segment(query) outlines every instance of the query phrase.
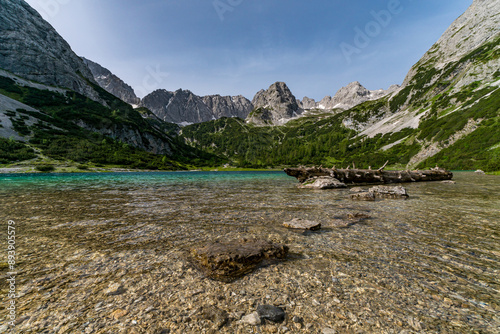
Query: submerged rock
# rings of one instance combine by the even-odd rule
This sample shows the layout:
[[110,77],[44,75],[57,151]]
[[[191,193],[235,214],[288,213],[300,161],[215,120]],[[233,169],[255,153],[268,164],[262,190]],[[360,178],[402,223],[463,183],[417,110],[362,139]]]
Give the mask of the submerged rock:
[[313,221],[305,220],[299,218],[295,218],[291,221],[283,223],[284,226],[291,229],[315,230],[319,230],[321,227],[321,223],[318,223]]
[[261,324],[262,322],[262,321],[258,313],[256,312],[254,312],[245,316],[241,319],[241,323],[244,323],[253,326],[257,326]]
[[346,188],[347,186],[336,178],[325,176],[321,176],[323,177],[314,178],[310,179],[299,185],[299,188],[303,188],[318,189],[322,190],[325,189],[331,189]]
[[352,194],[351,193],[350,197],[352,200],[369,201],[375,201],[375,194],[372,192],[360,192]]
[[282,308],[271,305],[259,305],[257,308],[257,312],[261,319],[263,319],[271,321],[277,323],[283,322],[285,319],[285,312]]
[[105,290],[105,294],[110,295],[118,295],[122,294],[126,291],[124,287],[121,284],[117,283],[111,283],[107,289]]
[[394,199],[401,198],[405,199],[409,197],[405,188],[401,186],[376,186],[369,189],[369,192],[374,194],[376,196],[374,197],[387,198],[392,198]]
[[191,258],[194,264],[205,274],[209,277],[220,281],[229,282],[233,281],[251,272],[265,260],[282,259],[286,258],[288,251],[288,246],[279,244],[275,244],[267,240],[249,239],[242,239],[222,243],[216,242],[197,248],[191,249]]
[[368,214],[362,213],[356,212],[358,213],[348,213],[347,215],[348,219],[353,220],[358,220],[368,219],[372,217]]
[[445,181],[441,181],[441,183],[448,184],[456,184],[456,181],[451,180],[447,180]]
[[372,217],[368,215],[363,213],[348,213],[346,217],[346,219],[334,219],[330,221],[330,225],[333,227],[338,228],[348,228],[362,221],[362,220],[371,218]]
[[479,169],[480,170],[476,170],[475,173],[478,174],[482,175],[487,174],[485,172]]
[[328,327],[324,327],[326,328],[323,328],[321,333],[324,334],[336,334],[336,331],[333,329]]
[[201,318],[204,319],[212,321],[217,328],[218,329],[220,329],[228,322],[229,318],[228,313],[224,310],[222,310],[214,306],[207,308],[203,310],[201,314]]

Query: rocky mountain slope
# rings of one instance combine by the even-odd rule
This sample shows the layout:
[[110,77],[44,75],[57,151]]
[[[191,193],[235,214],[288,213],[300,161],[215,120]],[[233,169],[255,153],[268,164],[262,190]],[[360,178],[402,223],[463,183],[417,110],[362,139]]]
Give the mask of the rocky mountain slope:
[[206,122],[223,117],[235,117],[246,118],[253,108],[253,106],[250,101],[242,96],[234,96],[236,97],[215,95],[200,97],[188,90],[179,90],[172,92],[165,90],[156,90],[142,99],[140,106],[147,108],[153,112],[158,117],[164,121],[184,125]]
[[51,86],[58,86],[73,90],[94,100],[99,100],[99,95],[89,82],[94,83],[93,76],[90,70],[72,50],[68,43],[56,32],[54,28],[23,0],[0,0],[0,43],[1,47],[0,56],[0,68],[11,72],[24,78],[32,80]]
[[[378,112],[383,117],[375,117],[365,124],[361,135],[373,136],[402,130],[402,125],[420,130],[421,149],[409,162],[414,165],[432,157],[470,135],[478,129],[482,119],[480,109],[473,116],[469,113],[477,103],[490,98],[497,92],[500,80],[500,1],[475,0],[465,13],[452,23],[439,40],[409,71],[399,92],[389,100],[389,112]],[[449,136],[438,136],[445,133]]]
[[107,69],[96,63],[83,57],[82,58],[83,62],[86,64],[92,73],[94,79],[103,89],[124,101],[132,105],[139,105],[140,99],[136,95],[132,87],[128,85],[122,80]]
[[394,85],[385,90],[381,89],[372,91],[367,89],[358,82],[356,81],[340,89],[333,97],[327,96],[318,102],[308,98],[305,98],[302,102],[304,109],[317,109],[328,110],[339,109],[346,110],[365,102],[379,99],[394,92],[399,89],[399,85]]
[[249,115],[253,108],[252,103],[247,99],[241,95],[235,96],[233,97],[231,96],[210,95],[202,97],[203,102],[211,109],[214,116],[214,118],[218,119],[224,117],[238,117],[244,119]]
[[[499,49],[498,38],[500,31],[500,0],[474,0],[472,5],[467,9],[465,13],[456,20],[452,24],[441,37],[410,71],[404,81],[402,87],[406,88],[418,79],[419,73],[430,70],[434,74],[426,84],[430,85],[435,83],[440,79],[453,81],[455,91],[476,81],[489,80],[500,67],[499,57],[491,57],[478,62],[469,57],[472,52],[479,51],[480,47],[493,43],[491,51]],[[451,68],[450,64],[459,65]]]
[[183,168],[179,161],[189,159],[199,160],[208,155],[197,151],[177,141],[161,127],[157,127],[126,103],[103,89],[94,81],[93,74],[84,61],[73,52],[67,42],[34,10],[24,0],[0,0],[0,163],[37,157],[34,151],[56,160],[68,160],[77,163],[92,162],[98,164],[126,165],[139,168],[172,169]]
[[296,117],[303,113],[304,110],[300,107],[298,102],[288,87],[284,82],[276,82],[270,86],[267,90],[261,90],[253,98],[252,102],[254,109],[247,119],[247,122],[259,125],[280,125],[285,123],[291,119]]

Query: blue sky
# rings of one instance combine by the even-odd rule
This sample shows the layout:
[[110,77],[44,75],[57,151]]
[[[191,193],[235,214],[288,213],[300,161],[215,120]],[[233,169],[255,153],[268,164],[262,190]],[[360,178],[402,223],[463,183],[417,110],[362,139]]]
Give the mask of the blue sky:
[[133,87],[140,97],[160,87],[169,90],[188,89],[199,95],[217,94],[226,95],[243,95],[251,100],[258,90],[266,88],[275,81],[285,81],[298,99],[306,96],[319,100],[353,81],[359,81],[369,89],[387,88],[390,84],[400,84],[410,68],[439,38],[449,25],[471,5],[472,0],[310,0],[94,0],[28,0],[27,2],[41,13],[69,43],[77,54],[95,61],[106,67]]

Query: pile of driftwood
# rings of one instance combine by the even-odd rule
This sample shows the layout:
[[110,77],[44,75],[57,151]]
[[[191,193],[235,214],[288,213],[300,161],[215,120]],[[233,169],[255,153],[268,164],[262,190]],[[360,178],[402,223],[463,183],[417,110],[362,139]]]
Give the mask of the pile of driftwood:
[[304,167],[294,168],[284,168],[286,174],[297,178],[300,183],[316,179],[320,177],[327,177],[335,179],[347,185],[357,184],[358,185],[401,183],[410,182],[433,181],[438,181],[451,180],[454,174],[438,167],[427,170],[405,170],[399,171],[385,170],[387,163],[379,169],[350,169],[349,167],[345,169],[337,169],[335,166],[331,169],[320,167],[316,167],[308,168]]

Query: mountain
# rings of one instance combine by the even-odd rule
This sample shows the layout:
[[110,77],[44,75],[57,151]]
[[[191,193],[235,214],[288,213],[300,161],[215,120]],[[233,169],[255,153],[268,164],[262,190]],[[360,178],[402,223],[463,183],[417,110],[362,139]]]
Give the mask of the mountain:
[[305,109],[310,109],[333,110],[337,109],[347,110],[367,101],[371,101],[376,100],[393,93],[400,88],[398,85],[394,85],[385,90],[381,89],[372,91],[367,89],[358,82],[356,81],[338,90],[334,97],[328,96],[324,97],[321,101],[317,102],[313,99],[306,97],[301,101],[302,107]]
[[356,81],[340,89],[333,97],[327,96],[317,104],[317,108],[322,109],[341,109],[346,110],[365,102],[379,99],[396,91],[400,87],[396,85],[391,86],[388,90],[381,89],[372,91],[367,89],[358,82]]
[[192,93],[191,91],[179,89],[178,91],[172,92],[165,90],[157,90],[151,93],[142,99],[140,105],[147,108],[163,121],[184,125],[209,121],[210,120],[215,119],[211,109],[203,102],[202,98]]
[[72,50],[68,43],[56,32],[54,28],[23,0],[0,0],[0,43],[1,47],[0,56],[0,68],[27,79],[51,86],[63,87],[77,92],[94,100],[102,101],[93,86],[94,81],[92,73],[82,60]]
[[96,63],[83,57],[82,58],[83,62],[87,65],[91,72],[95,80],[103,89],[124,101],[132,105],[137,105],[140,103],[140,99],[136,95],[132,87],[131,87],[107,69]]
[[[334,107],[338,104],[355,105],[347,110],[338,110],[334,113],[304,113],[281,125],[276,120],[285,115],[290,117],[293,113],[286,106],[294,103],[291,98],[284,102],[291,94],[276,84],[267,91],[259,92],[253,102],[260,115],[249,115],[258,121],[244,124],[236,120],[222,119],[183,128],[181,138],[192,146],[225,156],[235,164],[248,167],[278,166],[304,164],[347,166],[355,162],[357,167],[381,166],[387,161],[393,166],[399,168],[424,168],[438,166],[450,169],[481,169],[487,171],[500,171],[500,1],[475,0],[465,13],[454,22],[436,43],[409,71],[401,87],[392,86],[389,92],[370,92],[356,82],[342,89],[332,99],[326,98],[324,107]],[[275,105],[283,112],[273,119],[270,110]],[[306,98],[302,101],[302,107],[316,105],[314,100]],[[257,127],[253,125],[272,124],[278,126],[270,127]]]
[[237,97],[214,95],[201,97],[194,94],[190,91],[180,89],[174,92],[164,90],[157,90],[151,93],[142,99],[140,105],[147,108],[163,121],[184,125],[205,122],[223,117],[236,117],[245,118],[253,108],[251,102],[242,96],[235,96]]
[[[440,79],[453,81],[455,91],[476,81],[490,80],[499,69],[499,59],[493,55],[498,53],[498,38],[500,30],[500,0],[474,0],[472,4],[463,15],[456,20],[452,24],[440,38],[409,72],[404,81],[403,88],[407,88],[418,81],[419,75],[424,71],[430,71],[433,75],[426,84],[435,84]],[[478,61],[474,61],[474,52],[481,52],[482,47],[488,47],[493,54]]]
[[289,120],[302,114],[304,110],[300,107],[298,102],[288,87],[284,82],[276,82],[270,86],[267,90],[261,90],[253,98],[252,102],[254,109],[250,114],[247,119],[248,122],[258,125],[280,125],[285,123]]
[[232,96],[209,95],[202,97],[203,102],[211,109],[214,116],[217,119],[224,117],[238,117],[244,119],[249,115],[253,108],[252,104],[249,100],[244,97],[240,95],[232,97]]
[[[496,131],[496,122],[487,127],[488,122],[495,122],[498,116],[498,109],[492,110],[488,104],[497,97],[500,81],[500,1],[475,0],[465,13],[452,23],[442,36],[420,60],[411,68],[400,89],[389,101],[391,113],[387,114],[376,122],[367,123],[365,128],[361,134],[372,137],[381,134],[400,131],[405,128],[417,129],[421,150],[411,158],[410,164],[415,165],[422,162],[439,160],[447,152],[454,151],[456,155],[464,149],[461,145],[482,132],[488,132],[480,141],[484,143],[483,150],[491,149],[491,155],[495,150],[495,139],[489,140]],[[485,156],[484,152],[476,151],[478,155]]]
[[0,42],[2,46],[0,53],[0,163],[36,158],[40,161],[54,160],[75,163],[107,164],[140,168],[163,169],[184,169],[186,163],[195,161],[202,166],[208,158],[218,162],[216,157],[197,151],[174,138],[178,130],[165,123],[158,127],[157,120],[145,117],[131,106],[103,89],[94,81],[92,72],[83,60],[72,51],[68,43],[23,0],[0,0]]
[[[242,97],[198,96],[187,90],[173,92],[158,90],[144,98],[140,108],[135,109],[103,89],[87,74],[78,69],[84,63],[67,47],[66,55],[60,48],[66,43],[23,2],[0,0],[2,5],[2,27],[11,27],[9,32],[0,31],[2,46],[0,62],[6,71],[0,69],[0,138],[0,163],[34,158],[38,152],[55,159],[162,169],[183,168],[187,162],[193,165],[214,165],[224,161],[243,167],[261,167],[306,164],[367,167],[381,166],[387,161],[396,168],[424,168],[438,166],[450,169],[480,169],[500,172],[500,0],[475,0],[468,10],[450,26],[440,39],[409,71],[401,87],[392,86],[389,91],[369,91],[357,82],[340,89],[333,98],[327,97],[321,104],[308,98],[298,102],[284,82],[278,82],[257,93],[251,102]],[[48,31],[38,33],[29,27],[34,22]],[[310,105],[319,110],[303,112]],[[75,60],[75,70],[66,64]],[[71,89],[72,80],[82,80]],[[15,20],[19,31],[12,29]],[[39,72],[33,70],[35,65],[41,67]],[[245,122],[241,120],[251,110]],[[49,49],[36,48],[40,44]],[[14,75],[15,70],[25,74]],[[37,76],[37,82],[28,79]],[[16,51],[20,56],[14,61]],[[339,108],[332,112],[327,108]]]
[[299,101],[299,106],[304,109],[313,109],[317,108],[317,104],[315,100],[311,98],[307,97],[305,97],[301,100],[303,101]]

